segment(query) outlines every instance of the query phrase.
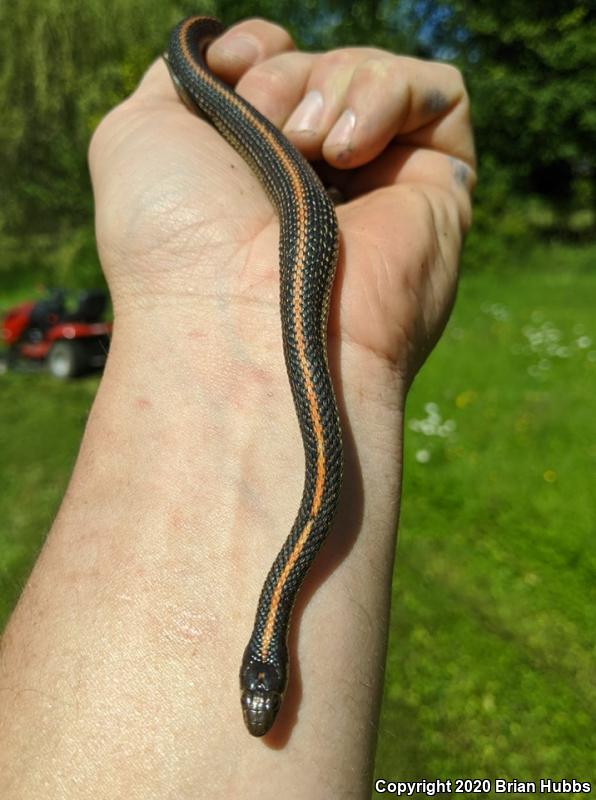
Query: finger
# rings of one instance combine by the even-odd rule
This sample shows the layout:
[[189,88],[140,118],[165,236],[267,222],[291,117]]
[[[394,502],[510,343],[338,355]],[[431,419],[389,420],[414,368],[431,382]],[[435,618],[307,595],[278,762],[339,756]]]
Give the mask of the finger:
[[364,194],[398,185],[419,186],[438,191],[443,194],[448,193],[457,208],[462,229],[467,230],[471,222],[471,197],[476,181],[476,173],[468,164],[452,156],[428,149],[397,145],[391,145],[380,158],[356,170],[348,171],[327,166],[319,170],[322,178],[326,183],[337,187],[346,201],[353,200]]
[[[234,86],[251,65],[266,62],[278,54],[294,50],[294,43],[286,30],[277,25],[261,19],[251,19],[242,22],[228,29],[209,46],[206,55],[208,66],[223,80]],[[135,100],[179,100],[168,72],[164,67],[162,59],[158,59],[147,71],[133,94]],[[290,70],[291,84],[296,86],[296,91],[300,91],[302,84],[301,73]],[[259,93],[255,92],[255,98],[259,100]]]
[[303,98],[287,119],[283,128],[285,134],[303,153],[309,159],[321,158],[323,142],[345,109],[346,94],[359,58],[358,51],[354,49],[344,49],[329,52],[313,59],[311,73],[308,77]]
[[[448,65],[392,55],[372,48],[353,48],[321,55],[313,66],[304,102],[287,121],[284,131],[311,158],[323,156],[334,166],[352,168],[368,162],[380,154],[393,138],[442,151],[474,166],[474,148],[468,116],[469,104],[462,77],[458,70]],[[309,106],[310,98],[318,96],[317,116],[313,112],[314,103]]]
[[389,143],[407,124],[411,106],[411,89],[402,67],[401,59],[390,57],[380,51],[374,52],[356,65],[344,97],[342,113],[326,136],[322,146],[322,154],[329,163],[337,166],[354,168],[371,161],[385,149]]
[[367,193],[390,183],[398,185],[422,186],[435,189],[450,195],[457,208],[462,229],[467,231],[471,222],[471,195],[476,182],[476,173],[468,164],[455,157],[433,150],[422,148],[397,145],[389,148],[384,156],[359,170],[349,190],[358,194]]
[[312,69],[312,64],[316,57],[311,54],[299,52],[289,52],[274,57],[252,68],[245,73],[236,86],[236,91],[280,129],[286,120],[303,98],[307,82]]
[[251,67],[281,53],[293,50],[294,44],[288,32],[280,26],[262,19],[255,18],[244,21],[231,27],[210,45],[207,52],[207,64],[221,78],[232,85],[236,84],[244,73]]
[[378,51],[358,64],[346,93],[343,112],[323,143],[322,152],[327,161],[339,167],[356,167],[373,160],[395,137],[401,143],[409,143],[450,154],[473,167],[475,162],[473,142],[468,116],[468,98],[460,73],[448,65],[401,57],[387,58],[385,54]]

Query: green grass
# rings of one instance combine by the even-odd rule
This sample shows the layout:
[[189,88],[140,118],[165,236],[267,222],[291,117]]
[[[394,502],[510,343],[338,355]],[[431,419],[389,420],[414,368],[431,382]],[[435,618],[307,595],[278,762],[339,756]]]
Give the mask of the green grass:
[[[596,460],[596,424],[593,411],[596,380],[596,247],[537,249],[526,263],[503,273],[470,271],[464,275],[455,311],[443,339],[415,383],[408,404],[403,500],[385,693],[375,774],[397,780],[480,777],[539,781],[540,777],[595,779],[593,721],[596,714],[596,602],[596,526],[593,497]],[[0,623],[12,608],[64,492],[98,379],[61,383],[42,375],[0,375],[0,484]]]
[[[541,777],[594,779],[594,720],[596,716],[596,535],[594,480],[596,473],[596,423],[593,410],[596,381],[596,249],[545,248],[536,251],[519,272],[466,274],[445,336],[416,381],[408,401],[404,485],[385,693],[375,773],[398,780],[481,777],[539,781]],[[454,422],[452,434],[442,426],[447,418]]]
[[8,373],[0,376],[0,486],[0,518],[4,523],[0,528],[0,629],[17,600],[37,553],[57,511],[72,469],[90,406],[98,384],[97,376],[64,383],[43,374]]

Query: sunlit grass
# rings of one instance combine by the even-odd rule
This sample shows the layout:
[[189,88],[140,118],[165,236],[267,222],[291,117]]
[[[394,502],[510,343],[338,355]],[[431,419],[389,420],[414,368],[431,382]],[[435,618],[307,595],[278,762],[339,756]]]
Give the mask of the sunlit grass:
[[88,412],[99,380],[94,377],[64,383],[44,374],[28,374],[8,373],[0,375],[0,486],[0,596],[0,630],[17,599],[29,571],[61,501],[76,455]]
[[467,273],[463,280],[456,309],[443,339],[413,387],[407,408],[405,473],[385,699],[380,732],[376,774],[399,779],[478,777],[506,777],[522,780],[567,776],[593,778],[593,727],[596,714],[596,658],[594,638],[596,627],[596,517],[593,498],[596,469],[596,422],[593,409],[596,380],[596,275],[584,267],[596,261],[596,250],[580,251],[576,260],[564,248],[537,251],[530,264],[504,275]]

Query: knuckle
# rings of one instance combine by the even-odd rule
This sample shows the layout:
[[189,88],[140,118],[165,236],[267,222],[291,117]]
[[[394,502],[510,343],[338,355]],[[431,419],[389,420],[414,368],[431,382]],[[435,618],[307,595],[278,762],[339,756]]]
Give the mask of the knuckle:
[[392,96],[403,96],[409,89],[409,82],[406,70],[404,68],[404,63],[401,58],[397,57],[386,60],[383,64],[383,80],[391,89]]
[[293,40],[288,31],[280,25],[274,23],[268,22],[267,24],[270,31],[275,37],[278,43],[278,46],[289,47],[293,47]]
[[346,48],[342,48],[328,51],[322,54],[320,63],[322,67],[327,70],[332,70],[344,67],[350,64],[354,59],[354,53]]
[[376,55],[370,55],[358,64],[355,71],[355,76],[364,76],[371,79],[379,79],[384,80],[391,76],[393,72],[389,59],[384,58]]
[[289,33],[283,26],[260,17],[253,17],[242,22],[235,26],[235,30],[240,31],[244,30],[249,31],[263,40],[274,41],[276,48],[287,49],[294,47],[293,40]]
[[270,60],[254,67],[246,74],[243,80],[244,86],[251,90],[257,90],[259,94],[264,94],[270,96],[275,96],[282,92],[287,85],[288,77],[287,73],[282,64],[276,61]]
[[466,90],[463,75],[460,69],[454,65],[449,63],[442,63],[440,66],[444,74],[446,80],[455,88],[458,95],[466,95]]

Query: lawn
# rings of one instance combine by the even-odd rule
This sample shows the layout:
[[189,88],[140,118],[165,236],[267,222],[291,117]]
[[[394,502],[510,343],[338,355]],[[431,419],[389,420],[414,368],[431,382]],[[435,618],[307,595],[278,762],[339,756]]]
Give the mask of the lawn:
[[408,401],[404,483],[385,693],[375,772],[379,776],[400,780],[481,777],[539,781],[540,777],[595,779],[596,659],[596,519],[594,499],[596,468],[596,423],[593,406],[596,386],[596,249],[553,248],[536,251],[518,271],[466,274],[445,336],[416,381]]
[[96,376],[64,383],[45,375],[8,373],[0,376],[0,486],[0,518],[5,523],[0,526],[0,630],[17,599],[32,564],[57,510],[75,460],[87,415],[98,385]]
[[[416,381],[408,401],[404,485],[386,683],[375,774],[393,780],[481,777],[538,781],[542,778],[596,780],[594,765],[596,586],[596,525],[593,500],[596,459],[596,425],[593,400],[596,383],[596,248],[539,248],[517,269],[465,273],[456,308],[442,341]],[[63,384],[42,375],[0,374],[1,519],[0,540],[0,624],[10,612],[63,494],[97,383],[95,377]]]

